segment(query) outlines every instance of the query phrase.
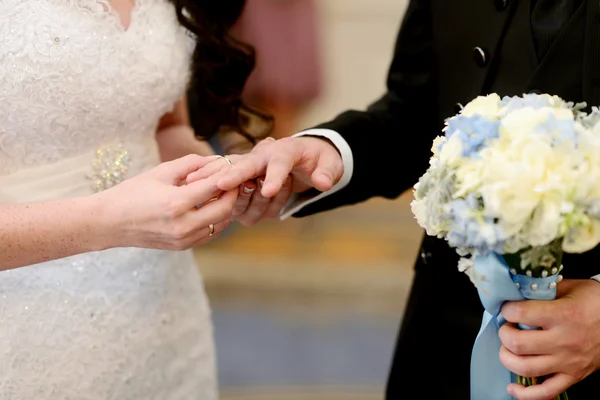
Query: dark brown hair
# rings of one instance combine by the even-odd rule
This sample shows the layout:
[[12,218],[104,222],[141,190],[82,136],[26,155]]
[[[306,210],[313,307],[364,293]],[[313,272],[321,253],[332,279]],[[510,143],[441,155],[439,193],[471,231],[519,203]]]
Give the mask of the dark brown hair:
[[[176,7],[178,18],[181,24],[196,36],[197,43],[192,62],[192,76],[188,92],[188,100],[190,104],[190,117],[198,136],[209,138],[218,133],[220,129],[234,130],[253,143],[269,134],[272,126],[272,117],[266,113],[245,104],[240,100],[244,86],[255,65],[255,55],[252,47],[237,40],[231,34],[232,28],[241,15],[245,5],[245,0],[172,0]],[[268,124],[253,124],[253,119],[261,119]],[[257,131],[249,129],[250,125],[263,127]]]

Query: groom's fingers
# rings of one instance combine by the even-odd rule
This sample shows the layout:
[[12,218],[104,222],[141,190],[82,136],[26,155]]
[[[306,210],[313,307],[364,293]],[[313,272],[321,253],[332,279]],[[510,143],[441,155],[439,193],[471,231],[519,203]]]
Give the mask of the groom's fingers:
[[266,197],[271,198],[275,196],[279,193],[301,156],[299,153],[292,150],[274,154],[268,165],[266,173],[264,186],[262,187],[261,194]]
[[271,201],[264,215],[264,218],[275,218],[279,216],[282,209],[284,208],[292,194],[292,179],[293,178],[289,177],[284,184],[281,189],[277,194]]
[[263,174],[269,160],[269,154],[256,152],[251,152],[240,159],[235,165],[235,167],[230,169],[227,174],[220,179],[216,185],[223,190],[228,191],[240,186],[243,183],[251,180]]
[[[277,217],[282,209],[287,203],[291,195],[292,189],[292,180],[289,176],[281,189],[274,198],[270,198],[264,197],[259,190],[255,190],[243,197],[250,197],[249,202],[242,198],[241,191],[235,206],[233,214],[234,220],[245,226],[254,226],[263,219]],[[263,178],[258,179],[258,187],[262,186],[260,183]],[[250,184],[247,182],[243,187]]]
[[227,175],[218,182],[218,186],[223,190],[230,190],[251,179],[255,179],[259,176],[266,175],[264,187],[262,189],[262,194],[266,197],[273,197],[279,190],[294,167],[301,160],[303,148],[299,142],[290,137],[277,140],[263,141],[250,153],[243,156],[228,173]]
[[201,168],[187,175],[186,182],[189,184],[210,177],[215,174],[224,170],[231,168],[224,157],[215,156],[212,157],[212,161]]
[[249,181],[241,185],[238,197],[234,206],[232,214],[233,218],[235,218],[245,213],[250,203],[252,196],[256,189],[256,182],[252,181]]
[[555,319],[562,314],[559,311],[563,309],[556,309],[563,303],[559,300],[552,301],[544,301],[532,300],[509,302],[504,303],[502,307],[502,315],[508,322],[525,324],[524,325],[548,328],[556,323]]
[[546,330],[522,330],[518,328],[516,324],[506,322],[500,329],[498,333],[502,344],[515,355],[534,355],[551,354],[555,352],[560,339],[560,337],[555,337],[561,333],[556,333],[554,329]]
[[553,373],[557,372],[557,357],[552,355],[543,355],[539,356],[535,355],[531,356],[519,356],[514,354],[503,345],[501,345],[499,353],[499,361],[510,371],[521,376],[528,377],[536,377],[547,376]]
[[319,159],[316,167],[311,176],[312,183],[315,188],[323,192],[331,189],[343,175],[344,169],[343,163],[342,163],[338,154],[334,152],[326,152],[324,151],[319,154]]
[[575,379],[565,374],[560,373],[552,376],[540,384],[527,387],[516,384],[510,384],[507,388],[507,392],[512,396],[518,400],[542,400],[553,399],[557,397],[575,383]]
[[260,191],[260,189],[264,183],[263,177],[258,178],[258,189],[253,194],[248,207],[246,211],[241,215],[236,218],[236,220],[245,226],[250,227],[256,225],[263,217],[269,206],[271,202],[271,199],[263,196]]

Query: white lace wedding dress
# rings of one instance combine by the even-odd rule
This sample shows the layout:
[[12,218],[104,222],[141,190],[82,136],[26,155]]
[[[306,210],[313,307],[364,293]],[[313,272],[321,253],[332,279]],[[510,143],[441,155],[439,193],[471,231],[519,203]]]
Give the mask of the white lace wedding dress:
[[[158,121],[184,93],[189,74],[188,65],[194,41],[177,22],[173,6],[166,0],[137,0],[127,30],[121,25],[118,15],[102,0],[0,0],[0,203],[36,201],[91,194],[160,163],[154,136]],[[59,260],[0,273],[0,400],[151,400],[211,400],[217,398],[212,330],[207,300],[191,253],[130,249],[114,249]]]

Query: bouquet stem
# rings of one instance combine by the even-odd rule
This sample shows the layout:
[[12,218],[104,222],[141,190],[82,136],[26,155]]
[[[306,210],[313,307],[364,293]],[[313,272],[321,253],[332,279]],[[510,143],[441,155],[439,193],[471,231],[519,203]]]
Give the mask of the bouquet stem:
[[[545,246],[526,249],[517,253],[504,255],[504,259],[510,268],[512,274],[521,274],[536,278],[544,278],[556,275],[561,271],[563,254],[561,242],[557,240]],[[540,384],[548,377],[524,377],[517,374],[517,383],[526,387]],[[548,300],[535,295],[535,290],[528,295],[522,292],[527,299],[536,300]],[[558,396],[553,400],[568,400],[568,394],[564,392]],[[539,329],[534,327],[518,326],[522,329]]]
[[[542,380],[544,379],[536,378],[531,378],[523,377],[519,375],[517,375],[517,383],[521,385],[526,387],[536,385],[544,381]],[[564,392],[558,396],[553,399],[555,400],[569,400],[569,398],[567,392]]]

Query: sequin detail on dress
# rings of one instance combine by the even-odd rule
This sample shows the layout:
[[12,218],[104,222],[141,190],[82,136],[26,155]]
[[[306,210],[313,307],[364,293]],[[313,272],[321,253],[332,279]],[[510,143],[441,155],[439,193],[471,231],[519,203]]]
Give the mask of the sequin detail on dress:
[[122,143],[118,143],[111,147],[100,148],[96,152],[96,158],[92,164],[92,168],[93,172],[86,177],[92,181],[92,191],[99,192],[108,189],[122,182],[125,178],[129,167],[130,159],[129,153],[124,147]]

